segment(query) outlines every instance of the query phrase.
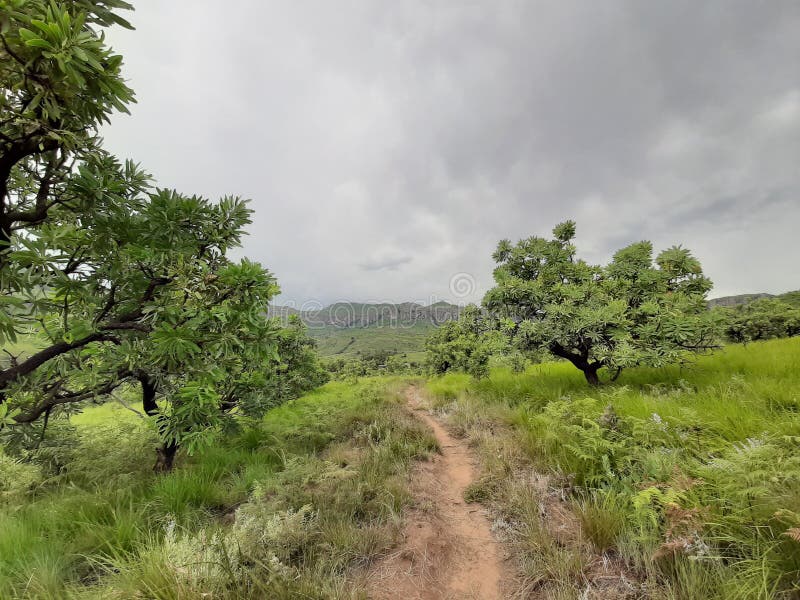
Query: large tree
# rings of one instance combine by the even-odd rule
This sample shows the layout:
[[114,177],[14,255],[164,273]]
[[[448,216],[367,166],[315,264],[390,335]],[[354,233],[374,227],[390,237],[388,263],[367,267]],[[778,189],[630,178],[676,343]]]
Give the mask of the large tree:
[[129,6],[116,0],[51,3],[27,0],[0,1],[0,229],[0,345],[25,333],[38,349],[22,355],[11,352],[0,365],[0,427],[46,426],[47,421],[119,389],[139,393],[144,411],[156,419],[162,440],[157,467],[169,470],[179,445],[191,449],[236,423],[235,415],[254,415],[320,381],[311,374],[276,386],[275,377],[291,378],[294,363],[309,372],[309,358],[302,328],[282,331],[277,322],[266,317],[268,303],[278,291],[274,277],[257,263],[228,259],[228,249],[238,246],[252,214],[243,200],[231,196],[216,202],[153,187],[148,175],[132,162],[122,163],[103,150],[96,130],[114,109],[123,110],[132,97],[120,74],[121,58],[106,47],[101,29],[113,23],[126,24],[112,10]]
[[506,240],[500,242],[493,257],[498,265],[494,272],[495,286],[485,295],[484,304],[488,310],[510,321],[516,343],[523,349],[545,350],[570,362],[582,371],[590,385],[599,384],[598,370],[605,367],[616,377],[623,368],[638,365],[659,366],[682,359],[690,353],[715,347],[716,323],[706,308],[705,296],[711,287],[711,281],[704,276],[699,262],[684,248],[672,247],[653,257],[652,243],[646,241],[638,242],[619,250],[607,266],[592,265],[577,257],[573,241],[576,230],[574,221],[567,221],[554,227],[552,240],[534,236],[514,244]]

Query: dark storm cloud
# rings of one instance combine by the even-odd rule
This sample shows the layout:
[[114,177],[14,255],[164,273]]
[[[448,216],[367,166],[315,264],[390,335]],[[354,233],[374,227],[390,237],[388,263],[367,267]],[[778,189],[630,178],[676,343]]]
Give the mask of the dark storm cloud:
[[[799,288],[795,264],[800,255],[800,168],[800,2],[757,3],[722,0],[707,2],[475,2],[451,1],[241,2],[219,2],[137,2],[136,32],[113,31],[112,43],[126,55],[127,72],[140,98],[132,117],[118,117],[105,133],[112,149],[145,162],[163,185],[212,196],[235,192],[251,198],[257,213],[243,252],[276,271],[286,300],[477,300],[491,283],[491,253],[498,239],[548,233],[555,223],[568,217],[578,220],[578,246],[587,260],[606,260],[620,245],[651,238],[657,249],[680,243],[693,249],[716,284],[715,294]],[[475,291],[465,298],[448,288],[455,273],[472,274]]]

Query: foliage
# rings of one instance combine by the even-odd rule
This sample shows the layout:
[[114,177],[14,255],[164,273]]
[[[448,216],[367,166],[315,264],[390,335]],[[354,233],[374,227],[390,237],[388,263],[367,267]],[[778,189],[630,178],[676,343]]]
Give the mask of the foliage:
[[228,196],[217,202],[152,187],[149,176],[132,162],[122,163],[102,149],[97,127],[134,98],[121,77],[121,59],[106,46],[102,28],[114,23],[127,24],[115,11],[131,7],[123,1],[55,3],[8,1],[2,14],[2,77],[0,181],[0,344],[33,331],[38,348],[23,356],[15,355],[0,368],[0,425],[31,430],[28,437],[43,434],[48,422],[77,409],[85,402],[121,389],[140,388],[143,412],[156,419],[161,445],[159,467],[169,469],[178,446],[191,452],[237,425],[234,414],[259,417],[267,409],[324,381],[304,329],[295,322],[283,330],[267,315],[268,304],[279,290],[272,274],[250,260],[231,261],[226,253],[239,245],[252,216],[243,199]]
[[[132,8],[127,2],[116,0],[99,3],[88,0],[60,3],[37,0],[4,0],[0,6],[0,115],[0,251],[8,246],[10,237],[14,231],[41,223],[56,206],[68,206],[72,200],[64,196],[63,182],[77,161],[89,159],[99,148],[98,125],[107,121],[114,110],[127,111],[127,105],[133,101],[133,92],[125,83],[121,73],[122,58],[107,47],[101,29],[114,23],[131,27],[116,11]],[[7,336],[12,329],[7,322],[2,324],[1,333]],[[0,253],[0,266],[7,260]]]
[[500,351],[504,345],[504,340],[494,320],[473,304],[464,308],[458,320],[444,323],[428,337],[425,344],[428,366],[435,375],[454,370],[464,371],[476,377],[482,377],[488,374],[489,360],[493,353]]
[[714,309],[722,316],[724,324],[724,332],[727,338],[734,342],[747,342],[800,335],[800,307],[794,306],[782,300],[769,298],[757,300],[731,308],[720,308]]
[[306,327],[298,317],[291,317],[286,326],[279,331],[277,337],[277,360],[272,361],[268,368],[253,375],[259,378],[258,385],[250,383],[242,390],[242,395],[248,392],[247,401],[240,400],[239,405],[243,415],[259,417],[268,409],[300,396],[306,392],[322,385],[328,380],[328,375],[318,359],[315,340],[308,336]]
[[[161,435],[167,447],[180,444],[194,450],[208,432],[219,429],[248,389],[263,387],[263,367],[276,357],[277,326],[263,315],[277,288],[273,277],[259,265],[246,260],[234,263],[226,258],[227,248],[237,245],[251,214],[241,199],[225,198],[219,204],[162,190],[147,190],[145,176],[130,163],[124,167],[108,156],[97,156],[66,177],[65,192],[88,202],[82,211],[53,211],[49,220],[25,237],[15,236],[2,273],[5,297],[28,299],[8,314],[14,331],[40,323],[45,347],[22,361],[14,361],[0,373],[1,398],[13,409],[15,423],[26,424],[88,398],[109,393],[129,381],[141,382],[144,411],[159,416]],[[168,400],[161,408],[155,404],[156,393]]]
[[370,352],[357,352],[353,358],[337,358],[326,362],[326,368],[334,379],[349,381],[362,377],[378,375],[420,375],[423,371],[421,363],[412,355],[394,353],[384,350]]
[[531,237],[514,245],[506,240],[500,242],[493,256],[498,265],[494,272],[496,286],[485,295],[484,304],[489,311],[506,320],[514,331],[515,342],[523,350],[545,350],[572,363],[582,371],[591,384],[598,383],[597,372],[603,366],[616,373],[623,368],[639,365],[659,366],[683,359],[689,353],[714,347],[715,323],[706,310],[705,296],[712,284],[703,274],[700,264],[686,249],[674,247],[662,252],[654,259],[651,242],[638,242],[618,251],[610,264],[604,267],[590,264],[576,257],[574,221],[566,221],[553,230],[553,239]]
[[263,420],[212,447],[203,448],[173,472],[156,477],[149,469],[134,469],[121,478],[118,461],[101,459],[114,428],[121,430],[119,452],[134,455],[147,440],[148,432],[137,428],[141,420],[130,411],[108,405],[88,409],[73,420],[81,433],[81,450],[75,453],[57,482],[36,481],[36,493],[19,491],[0,515],[0,598],[194,598],[209,594],[215,598],[352,598],[363,597],[349,573],[392,545],[401,508],[410,500],[405,487],[407,469],[414,458],[425,458],[437,447],[431,434],[403,410],[399,388],[389,379],[363,381],[356,385],[332,383],[269,412]]
[[[799,435],[800,340],[794,338],[727,346],[719,352],[699,357],[690,368],[674,365],[655,369],[640,367],[629,370],[625,384],[586,389],[578,372],[562,362],[531,366],[523,375],[497,369],[479,382],[454,373],[430,381],[428,388],[435,402],[454,408],[453,423],[473,423],[466,431],[482,444],[495,443],[497,433],[509,429],[507,445],[520,448],[544,480],[557,489],[542,493],[569,498],[583,532],[598,550],[618,555],[648,581],[649,597],[703,598],[787,598],[796,593],[800,566],[800,465],[796,452]],[[519,464],[492,471],[493,495],[500,508],[511,511]],[[539,513],[511,515],[531,531],[540,532]],[[573,585],[582,590],[586,583],[578,576]],[[537,532],[537,548],[548,548]],[[540,570],[557,568],[538,564]],[[485,454],[497,455],[493,446]]]

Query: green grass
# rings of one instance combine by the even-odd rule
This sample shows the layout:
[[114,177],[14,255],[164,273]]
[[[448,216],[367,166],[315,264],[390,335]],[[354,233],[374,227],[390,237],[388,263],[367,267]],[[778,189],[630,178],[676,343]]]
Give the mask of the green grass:
[[425,340],[434,327],[431,323],[418,323],[411,327],[374,326],[361,328],[342,328],[330,326],[318,329],[309,329],[309,334],[317,341],[319,354],[324,357],[352,359],[360,355],[368,355],[378,352],[401,353],[412,353],[418,357],[423,355]]
[[55,478],[34,480],[23,496],[6,496],[0,519],[0,598],[298,598],[349,598],[361,593],[351,573],[391,546],[397,534],[400,512],[409,499],[404,480],[410,462],[437,449],[434,438],[402,410],[398,384],[389,378],[364,380],[357,384],[333,383],[270,412],[259,425],[180,463],[172,474],[153,475],[155,436],[145,421],[114,403],[93,408],[74,418],[73,446],[61,448],[65,471]]
[[[688,598],[789,598],[800,593],[800,544],[784,532],[800,524],[800,338],[728,346],[715,354],[699,357],[693,364],[659,369],[638,368],[625,371],[616,383],[589,389],[580,372],[564,362],[535,365],[522,374],[496,368],[486,380],[475,381],[465,375],[451,374],[430,381],[427,389],[437,405],[447,408],[455,424],[484,445],[486,428],[507,427],[510,443],[518,448],[525,461],[490,469],[485,477],[492,481],[491,496],[501,509],[510,506],[508,491],[514,473],[535,468],[566,496],[585,538],[596,550],[617,556],[639,577],[656,585],[649,597]],[[541,525],[527,524],[538,532]]]
[[[467,437],[479,453],[483,472],[464,494],[467,501],[491,504],[519,570],[520,592],[555,598],[581,598],[601,555],[642,584],[637,597],[665,599],[734,598],[790,599],[799,595],[800,544],[790,535],[800,524],[800,338],[727,347],[688,366],[625,371],[616,383],[590,389],[579,372],[565,362],[536,365],[521,374],[497,367],[485,381],[454,373],[427,382],[433,404],[445,412],[455,434]],[[191,457],[182,457],[174,473],[158,476],[152,473],[156,436],[149,422],[115,402],[87,409],[67,423],[53,423],[47,450],[57,460],[58,472],[0,457],[0,598],[363,598],[356,573],[392,546],[398,534],[403,509],[410,501],[405,481],[411,462],[437,449],[431,434],[403,410],[402,379],[368,378],[356,383],[335,382],[270,412],[262,422]]]
[[35,335],[19,335],[15,342],[6,341],[0,348],[0,368],[7,366],[10,361],[9,353],[20,359],[24,359],[25,357],[30,355],[42,348],[42,341]]

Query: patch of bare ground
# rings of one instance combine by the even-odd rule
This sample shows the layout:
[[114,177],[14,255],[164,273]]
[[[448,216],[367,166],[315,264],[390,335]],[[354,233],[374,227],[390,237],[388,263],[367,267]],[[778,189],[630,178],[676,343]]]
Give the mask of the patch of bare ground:
[[441,448],[441,454],[429,461],[416,465],[412,477],[413,508],[407,514],[402,543],[392,553],[376,563],[367,575],[367,592],[372,600],[492,600],[508,597],[502,588],[505,568],[501,548],[492,533],[490,520],[482,505],[465,503],[464,492],[474,480],[477,469],[475,459],[465,440],[455,438],[421,405],[418,388],[410,386],[406,393],[409,409],[432,429]]

